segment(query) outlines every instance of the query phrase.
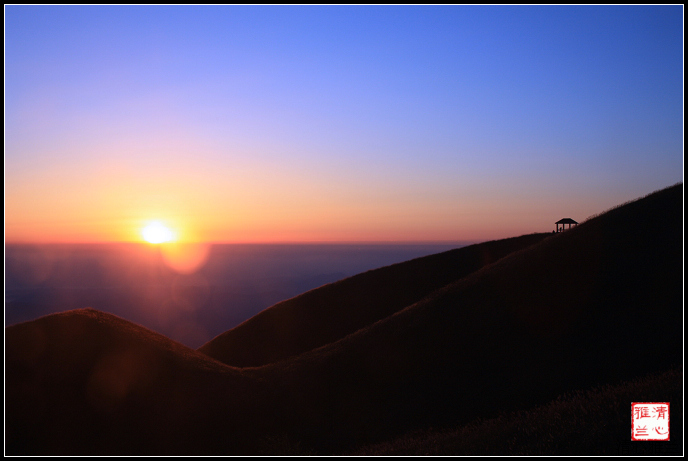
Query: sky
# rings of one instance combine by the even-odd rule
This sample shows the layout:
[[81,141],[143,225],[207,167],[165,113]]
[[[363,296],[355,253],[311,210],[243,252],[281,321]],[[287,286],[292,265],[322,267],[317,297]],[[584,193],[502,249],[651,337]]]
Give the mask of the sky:
[[173,229],[181,241],[222,243],[259,242],[389,242],[480,241],[554,230],[556,221],[567,216],[581,222],[592,215],[683,180],[683,6],[17,6],[5,6],[5,243],[73,243],[142,241],[141,230],[154,219]]

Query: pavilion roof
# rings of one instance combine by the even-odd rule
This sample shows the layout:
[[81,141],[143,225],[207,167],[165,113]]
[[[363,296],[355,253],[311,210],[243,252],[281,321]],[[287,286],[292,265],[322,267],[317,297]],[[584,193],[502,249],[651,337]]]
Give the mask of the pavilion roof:
[[557,224],[578,224],[576,221],[570,218],[564,218],[554,223]]

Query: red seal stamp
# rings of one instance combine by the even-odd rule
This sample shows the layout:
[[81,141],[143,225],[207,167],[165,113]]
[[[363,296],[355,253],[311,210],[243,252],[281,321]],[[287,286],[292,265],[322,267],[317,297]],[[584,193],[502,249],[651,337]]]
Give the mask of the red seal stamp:
[[631,427],[631,440],[636,441],[669,441],[669,402],[632,402]]

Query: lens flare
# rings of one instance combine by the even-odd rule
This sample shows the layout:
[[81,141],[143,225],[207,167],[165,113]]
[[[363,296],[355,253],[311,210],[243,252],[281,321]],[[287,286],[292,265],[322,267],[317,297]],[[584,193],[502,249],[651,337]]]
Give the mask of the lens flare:
[[191,274],[202,268],[209,256],[209,245],[200,243],[168,243],[160,246],[162,256],[167,266],[179,273],[184,274]]

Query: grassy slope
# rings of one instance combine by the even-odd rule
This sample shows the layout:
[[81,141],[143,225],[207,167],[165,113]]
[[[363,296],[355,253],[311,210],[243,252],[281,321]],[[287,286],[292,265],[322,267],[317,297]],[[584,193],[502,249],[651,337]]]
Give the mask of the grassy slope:
[[439,424],[458,424],[548,402],[563,392],[632,378],[646,372],[661,371],[682,361],[682,184],[616,209],[521,252],[514,253],[392,315],[338,341],[295,358],[260,368],[262,374],[278,383],[287,404],[284,413],[293,417],[289,425],[301,441],[325,452],[338,452],[350,445],[383,440],[401,432]]
[[[564,395],[549,403],[529,410],[505,414],[493,419],[476,421],[468,425],[443,430],[429,429],[408,434],[399,438],[357,450],[353,455],[380,456],[407,455],[554,455],[565,456],[592,452],[606,456],[633,454],[644,455],[683,455],[683,372],[679,369],[673,369],[666,372],[637,379],[614,386],[606,385],[584,392],[577,392]],[[670,402],[670,442],[630,442],[630,406],[632,401],[653,402]]]
[[[629,379],[649,372],[660,371],[682,361],[682,184],[616,209],[526,249],[510,255],[432,293],[417,302],[336,341],[297,356],[257,368],[235,369],[115,316],[82,309],[6,328],[6,453],[230,454],[298,451],[334,453],[393,438],[411,430],[464,423],[546,403],[565,391]],[[585,453],[599,452],[598,446]]]
[[366,272],[313,290],[270,307],[238,326],[218,336],[201,347],[200,351],[226,364],[241,367],[254,367],[288,358],[330,343],[388,316],[421,299],[430,293],[479,269],[513,252],[540,242],[552,234],[533,234],[512,238],[487,242],[428,256]]
[[[246,442],[245,430],[262,431],[260,421],[250,419],[252,414],[265,414],[259,382],[246,377],[241,370],[229,367],[165,337],[113,315],[90,309],[77,309],[5,328],[6,414],[5,448],[7,454],[162,454],[242,452]],[[242,415],[240,420],[231,415]]]

